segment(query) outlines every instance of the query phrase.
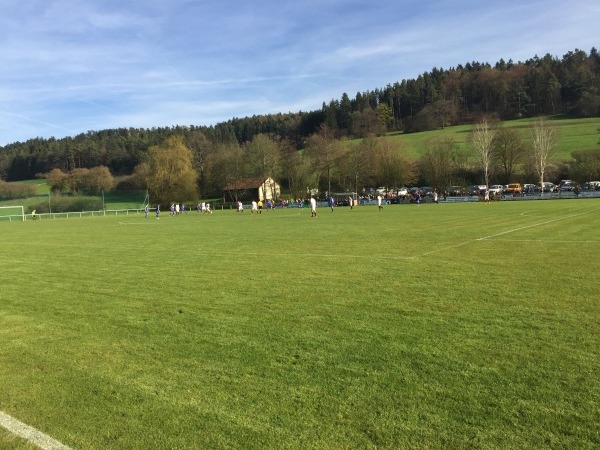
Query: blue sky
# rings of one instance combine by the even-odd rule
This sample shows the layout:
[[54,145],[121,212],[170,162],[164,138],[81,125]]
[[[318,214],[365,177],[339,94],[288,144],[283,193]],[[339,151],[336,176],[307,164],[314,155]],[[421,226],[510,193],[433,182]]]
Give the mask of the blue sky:
[[65,137],[92,130],[125,127],[154,127],[177,125],[210,125],[233,118],[267,113],[308,111],[320,108],[323,101],[340,98],[345,91],[349,96],[414,77],[435,67],[447,69],[471,61],[495,63],[500,59],[519,61],[548,53],[559,57],[576,47],[587,52],[599,45],[600,2],[594,0],[498,1],[326,0],[280,1],[188,0],[3,0],[0,16],[0,145],[36,137]]

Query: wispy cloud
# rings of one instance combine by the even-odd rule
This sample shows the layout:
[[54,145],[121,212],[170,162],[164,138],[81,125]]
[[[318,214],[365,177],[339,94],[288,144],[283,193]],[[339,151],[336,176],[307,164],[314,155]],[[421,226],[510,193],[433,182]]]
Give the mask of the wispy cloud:
[[178,124],[210,124],[246,115],[318,109],[323,101],[362,91],[416,76],[434,67],[446,68],[474,60],[495,63],[499,58],[521,60],[540,54],[560,55],[576,47],[588,50],[597,43],[593,32],[600,18],[600,4],[583,0],[566,3],[555,0],[526,2],[513,0],[493,3],[470,0],[454,0],[423,2],[413,0],[366,2],[356,0],[258,1],[214,0],[148,0],[142,3],[82,0],[9,0],[0,16],[0,140],[0,145],[37,136],[61,136],[110,127],[148,127]]

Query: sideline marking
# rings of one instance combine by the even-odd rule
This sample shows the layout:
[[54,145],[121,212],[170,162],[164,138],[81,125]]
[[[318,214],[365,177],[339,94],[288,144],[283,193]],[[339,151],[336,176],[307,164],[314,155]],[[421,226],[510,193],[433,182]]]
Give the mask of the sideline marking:
[[554,222],[560,221],[566,219],[580,216],[589,214],[593,212],[598,211],[598,209],[595,209],[581,213],[573,214],[557,218],[542,222],[524,226],[498,233],[488,236],[465,241],[452,245],[446,247],[438,248],[432,250],[427,252],[422,253],[417,256],[413,257],[413,259],[420,258],[436,253],[448,250],[469,244],[474,242],[487,240],[491,240],[496,237],[511,233],[522,230],[547,224]]
[[30,442],[38,446],[43,450],[72,450],[71,448],[59,442],[38,430],[21,422],[7,414],[0,411],[0,426],[6,429],[10,432],[21,437]]
[[121,221],[117,223],[120,225],[149,225],[152,223],[150,222],[123,222]]
[[223,255],[239,257],[241,258],[245,256],[258,257],[291,257],[314,258],[326,258],[349,259],[366,259],[401,260],[414,260],[414,256],[382,255],[360,255],[313,253],[290,253],[278,252],[274,253],[264,252],[237,252],[233,251],[227,252],[210,252],[202,251],[197,254],[208,256]]
[[479,238],[475,239],[478,241],[487,240],[496,237],[522,230],[544,225],[547,224],[575,217],[586,215],[598,210],[596,209],[578,214],[573,214],[557,218],[542,222],[524,226],[516,228],[484,237]]

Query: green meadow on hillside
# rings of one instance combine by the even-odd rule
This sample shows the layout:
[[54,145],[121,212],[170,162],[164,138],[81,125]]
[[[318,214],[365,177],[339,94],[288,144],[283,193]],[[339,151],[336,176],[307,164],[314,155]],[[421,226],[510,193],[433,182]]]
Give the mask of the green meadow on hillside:
[[[597,303],[600,203],[599,199],[422,205],[364,206],[353,208],[320,209],[314,220],[307,209],[293,208],[255,215],[230,211],[144,219],[143,215],[8,222],[0,222],[0,272],[3,276],[0,309],[0,410],[38,429],[75,449],[158,449],[499,448],[597,448],[600,444],[600,358],[600,311]],[[1,431],[0,442],[10,448],[26,448]]]
[[[551,124],[557,126],[559,142],[552,159],[556,161],[567,161],[571,159],[571,152],[579,150],[590,150],[600,148],[600,118],[580,119],[574,119],[559,117],[553,117],[547,120]],[[460,148],[468,148],[473,124],[448,127],[442,130],[404,134],[390,134],[386,138],[398,143],[410,155],[417,159],[430,139],[440,137],[452,137],[458,144]],[[530,140],[529,135],[531,128],[537,119],[533,118],[527,118],[502,122],[502,126],[517,129],[526,143]]]

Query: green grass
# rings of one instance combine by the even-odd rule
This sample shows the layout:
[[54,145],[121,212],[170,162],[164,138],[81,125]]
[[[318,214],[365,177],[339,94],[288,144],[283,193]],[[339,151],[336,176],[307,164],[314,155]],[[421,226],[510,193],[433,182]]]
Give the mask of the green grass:
[[[570,161],[572,151],[600,149],[600,118],[580,119],[573,119],[556,116],[548,119],[548,122],[558,127],[558,143],[553,156],[554,161]],[[398,143],[412,158],[418,158],[430,139],[444,136],[453,138],[462,149],[469,148],[473,125],[458,125],[439,130],[419,133],[401,134],[390,134],[386,138]],[[527,143],[531,141],[529,133],[537,118],[529,118],[502,122],[502,126],[518,130],[523,140]]]
[[600,444],[600,358],[600,315],[597,301],[600,204],[598,200],[552,200],[485,204],[393,205],[378,213],[377,207],[339,208],[333,213],[322,207],[314,220],[307,210],[290,209],[253,215],[220,210],[209,216],[192,213],[177,218],[144,219],[142,215],[0,223],[2,289],[0,295],[0,409],[74,448],[98,449],[285,448],[295,449],[352,448],[597,448]]

